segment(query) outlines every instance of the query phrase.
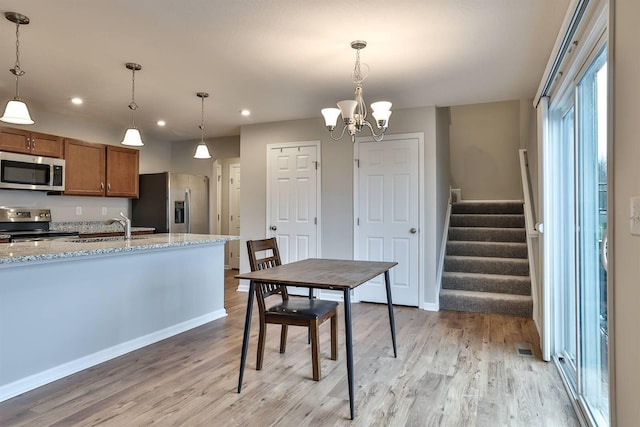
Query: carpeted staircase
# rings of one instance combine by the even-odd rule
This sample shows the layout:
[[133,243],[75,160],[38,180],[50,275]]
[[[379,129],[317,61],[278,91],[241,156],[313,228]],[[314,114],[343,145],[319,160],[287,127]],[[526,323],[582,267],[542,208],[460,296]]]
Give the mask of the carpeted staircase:
[[452,204],[452,208],[440,295],[440,309],[462,311],[490,313],[524,317],[532,317],[532,302],[523,208],[522,202],[459,202]]

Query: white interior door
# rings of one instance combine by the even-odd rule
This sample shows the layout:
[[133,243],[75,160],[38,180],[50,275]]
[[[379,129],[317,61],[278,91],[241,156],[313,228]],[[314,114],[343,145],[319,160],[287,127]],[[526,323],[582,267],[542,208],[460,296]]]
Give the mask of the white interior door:
[[[358,142],[357,151],[358,166],[355,176],[356,186],[356,259],[376,261],[395,261],[399,264],[390,271],[393,304],[419,306],[418,260],[419,246],[419,138],[391,139],[380,142]],[[387,299],[383,276],[377,278],[358,288],[358,298],[363,301],[386,303]]]
[[215,172],[216,180],[216,203],[215,234],[222,234],[222,224],[221,226],[222,218],[222,168],[217,159],[214,163]]
[[[319,228],[318,223],[319,201],[319,171],[318,166],[319,148],[317,144],[300,143],[281,146],[270,146],[268,158],[269,183],[268,190],[267,236],[277,238],[281,258],[283,263],[288,263],[309,258],[317,257],[319,253]],[[293,289],[293,293],[300,293]]]
[[[229,164],[229,235],[240,235],[240,163]],[[230,267],[234,269],[239,269],[240,259],[239,241],[237,240],[227,242],[229,254],[228,258]]]

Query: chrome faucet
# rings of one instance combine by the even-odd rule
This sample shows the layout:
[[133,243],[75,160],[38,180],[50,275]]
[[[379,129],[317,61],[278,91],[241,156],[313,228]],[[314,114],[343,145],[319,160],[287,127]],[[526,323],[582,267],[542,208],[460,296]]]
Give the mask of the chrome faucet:
[[109,224],[118,223],[123,227],[125,239],[130,239],[131,237],[131,220],[121,212],[120,213],[120,217],[122,218],[113,218],[109,220],[108,219],[105,223],[109,225]]

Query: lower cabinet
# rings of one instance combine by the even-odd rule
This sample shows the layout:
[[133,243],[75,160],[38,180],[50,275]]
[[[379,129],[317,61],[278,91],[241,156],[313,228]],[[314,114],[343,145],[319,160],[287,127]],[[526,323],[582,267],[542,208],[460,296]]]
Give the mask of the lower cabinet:
[[72,139],[64,139],[65,159],[65,195],[104,196],[137,198],[139,194],[138,185],[139,159],[139,151],[131,148],[91,143]]

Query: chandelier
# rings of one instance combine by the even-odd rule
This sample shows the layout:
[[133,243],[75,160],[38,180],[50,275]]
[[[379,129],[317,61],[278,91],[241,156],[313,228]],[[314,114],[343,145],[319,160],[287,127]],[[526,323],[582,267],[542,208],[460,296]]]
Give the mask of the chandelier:
[[30,115],[26,103],[19,97],[19,78],[26,73],[20,68],[19,33],[20,24],[24,25],[29,24],[30,20],[27,16],[14,12],[5,12],[6,19],[16,24],[16,56],[15,67],[9,70],[16,77],[16,94],[7,104],[3,115],[0,119],[1,121],[14,124],[35,124]]
[[132,123],[131,127],[127,128],[123,139],[121,142],[122,145],[131,146],[143,146],[144,144],[139,130],[135,125],[135,111],[139,108],[135,101],[135,72],[141,70],[142,66],[138,64],[134,63],[125,63],[126,68],[132,71],[132,99],[128,106],[132,113]]
[[210,153],[206,144],[204,140],[204,128],[205,130],[204,121],[204,104],[205,98],[209,97],[209,94],[205,92],[199,92],[195,94],[201,99],[201,123],[199,127],[201,131],[201,141],[197,146],[195,151],[194,158],[199,159],[210,159],[211,157]]
[[[351,47],[356,50],[356,60],[354,69],[352,75],[352,79],[355,84],[355,100],[344,100],[337,103],[338,108],[325,108],[320,111],[324,117],[326,125],[332,139],[337,141],[343,137],[346,131],[351,137],[352,142],[355,142],[356,134],[361,132],[365,127],[369,129],[375,141],[381,141],[387,129],[389,118],[391,114],[391,102],[384,101],[376,102],[371,104],[372,114],[375,120],[377,129],[379,129],[378,135],[373,127],[367,120],[367,108],[363,98],[363,90],[362,83],[368,74],[369,68],[366,64],[361,64],[360,59],[360,50],[365,48],[367,44],[366,41],[356,40],[351,43]],[[339,114],[342,115],[344,126],[339,136],[335,137],[334,132]]]

